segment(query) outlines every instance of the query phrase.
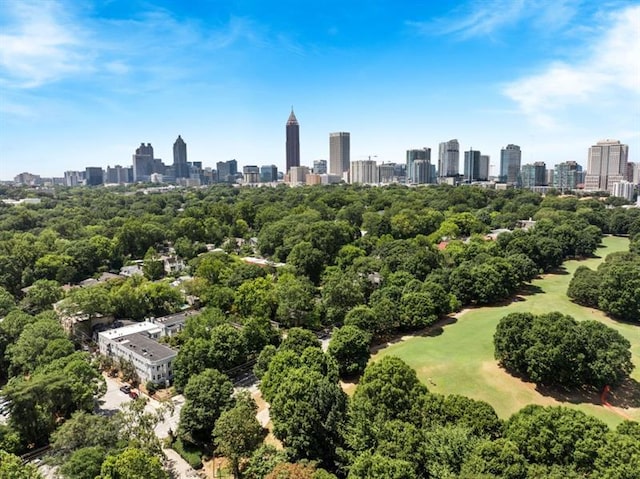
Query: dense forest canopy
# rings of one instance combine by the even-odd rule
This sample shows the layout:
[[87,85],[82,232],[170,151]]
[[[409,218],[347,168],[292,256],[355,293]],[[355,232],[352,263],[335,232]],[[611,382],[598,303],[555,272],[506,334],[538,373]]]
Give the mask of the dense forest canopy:
[[[193,308],[183,331],[165,341],[179,350],[174,365],[174,387],[186,397],[176,438],[182,443],[227,455],[237,477],[391,478],[500,477],[632,477],[639,445],[637,424],[627,423],[614,432],[595,419],[565,408],[527,407],[503,424],[489,404],[459,396],[432,395],[405,363],[393,357],[368,365],[370,346],[402,332],[418,330],[467,305],[492,304],[508,298],[537,275],[556,269],[565,259],[593,255],[603,234],[631,235],[631,253],[610,258],[595,272],[578,270],[569,294],[579,303],[598,306],[616,318],[634,320],[635,308],[640,210],[615,207],[606,198],[545,196],[523,190],[498,191],[473,187],[378,188],[348,185],[306,187],[178,189],[158,194],[133,188],[32,190],[1,187],[0,196],[39,196],[40,205],[0,205],[0,331],[0,380],[10,404],[10,422],[0,428],[0,449],[19,454],[29,446],[52,443],[64,478],[81,477],[82,463],[96,477],[115,477],[131,466],[147,477],[165,477],[157,442],[143,440],[154,433],[141,405],[113,419],[143,426],[119,432],[90,412],[105,386],[96,366],[60,325],[69,317],[141,320]],[[558,333],[558,340],[581,346],[592,339],[595,366],[556,358],[540,369],[515,359],[532,354],[506,351],[517,343],[496,340],[504,364],[543,382],[563,364],[568,385],[616,383],[630,371],[628,361],[613,369],[600,367],[613,336],[594,325],[549,315],[519,317],[531,343],[519,348],[542,351],[548,335],[560,329],[572,332],[569,339]],[[261,445],[265,432],[255,419],[255,403],[248,397],[234,394],[230,376],[238,366],[253,362],[263,398],[270,403],[274,434],[286,450],[280,451]],[[363,374],[351,399],[341,389],[339,380]],[[313,332],[335,326],[326,354]],[[557,431],[548,449],[537,447],[549,438],[538,437],[545,428]],[[631,284],[627,301],[611,292]],[[118,275],[122,267],[141,273],[125,277]],[[93,433],[72,437],[85,427]],[[500,334],[517,334],[505,325]],[[9,456],[2,464],[16,465]]]

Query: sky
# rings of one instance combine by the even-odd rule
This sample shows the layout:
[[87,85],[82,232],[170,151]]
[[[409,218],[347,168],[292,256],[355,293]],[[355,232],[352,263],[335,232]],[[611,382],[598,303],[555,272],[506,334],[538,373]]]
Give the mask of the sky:
[[311,166],[316,159],[329,159],[329,132],[351,132],[351,160],[373,158],[380,162],[405,162],[406,149],[430,147],[435,161],[439,142],[457,138],[463,151],[473,148],[491,156],[492,174],[498,173],[500,149],[511,143],[522,146],[522,164],[543,160],[549,166],[572,159],[586,166],[588,147],[607,137],[629,144],[629,161],[640,161],[640,1],[520,0],[441,1],[369,0],[274,1],[256,0],[147,0],[0,0],[0,179],[7,180],[22,172],[61,177],[66,170],[83,170],[86,166],[131,165],[134,151],[141,142],[150,142],[165,164],[173,164],[172,145],[179,134],[187,143],[188,159],[215,168],[215,162],[236,159],[241,166],[275,164],[282,170],[285,160],[285,124],[292,106],[300,124],[301,164]]

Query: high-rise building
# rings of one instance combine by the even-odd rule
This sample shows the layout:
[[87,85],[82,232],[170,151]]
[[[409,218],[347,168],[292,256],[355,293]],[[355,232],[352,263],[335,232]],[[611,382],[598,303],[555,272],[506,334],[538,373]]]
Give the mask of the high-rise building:
[[385,184],[392,183],[398,180],[395,174],[395,163],[384,163],[378,166],[379,175],[379,179],[380,183]]
[[499,181],[511,184],[515,184],[517,182],[521,167],[521,150],[518,145],[508,144],[505,148],[501,149],[500,164],[500,172]]
[[526,164],[522,166],[520,175],[521,179],[522,188],[531,188],[539,186],[544,186],[546,181],[546,164],[543,162],[536,162],[532,164]]
[[599,142],[595,145],[589,148],[587,167],[587,173],[585,179],[585,191],[608,191],[611,193],[613,184],[624,180],[627,174],[628,150],[628,145],[621,144],[619,141],[606,139]]
[[304,185],[306,182],[306,177],[310,172],[308,166],[295,166],[291,167],[288,173],[289,180],[289,184],[292,186]]
[[582,166],[573,160],[555,164],[553,178],[553,183],[547,183],[550,185],[564,193],[566,191],[574,190],[580,182],[581,176]]
[[440,178],[457,176],[459,173],[459,143],[457,139],[453,139],[439,144],[438,165],[438,175]]
[[125,184],[133,182],[133,169],[130,167],[123,167],[120,165],[116,165],[113,167],[107,166],[105,177],[105,182],[109,184]]
[[490,161],[490,155],[480,155],[480,159],[478,169],[478,181],[486,181],[489,179]]
[[430,165],[431,157],[431,149],[426,147],[422,149],[412,149],[406,151],[406,182],[408,183],[421,184],[428,183],[428,174],[422,176],[423,181],[419,181],[414,166],[417,161],[425,161]]
[[336,132],[334,133],[330,133],[330,146],[329,169],[329,173],[333,175],[343,176],[343,173],[349,171],[350,167],[350,132]]
[[234,159],[224,162],[217,162],[216,165],[217,170],[218,182],[225,183],[234,183],[237,172],[237,161]]
[[425,160],[416,160],[413,164],[413,178],[412,183],[417,185],[426,184],[430,183],[431,169],[431,165],[429,161]]
[[350,183],[369,184],[375,184],[379,183],[379,176],[377,164],[375,160],[359,160],[351,162],[350,173]]
[[481,160],[481,155],[480,151],[471,149],[468,151],[464,152],[464,182],[470,183],[476,181],[486,181],[489,175],[482,175],[481,168],[482,165]]
[[317,159],[319,160],[314,160],[313,165],[313,172],[320,175],[322,174],[326,174],[327,172],[327,161],[323,159]]
[[187,149],[186,144],[179,134],[179,136],[174,143],[173,148],[173,166],[175,177],[176,179],[183,178],[190,178],[190,169],[189,165],[187,161]]
[[154,153],[152,145],[149,143],[145,144],[141,142],[140,147],[137,148],[133,157],[133,178],[134,182],[143,182],[148,181],[151,174],[154,173]]
[[260,182],[260,170],[258,166],[252,165],[247,165],[243,167],[243,183],[248,184],[255,184]]
[[278,171],[276,165],[265,165],[260,167],[260,182],[276,182],[278,179]]
[[633,183],[626,181],[621,181],[613,184],[612,187],[612,196],[621,197],[626,199],[629,201],[633,200],[634,191],[634,187]]
[[[636,162],[635,164],[634,162],[634,168],[632,182],[636,185],[640,185],[640,162]],[[640,199],[640,194],[639,197]]]
[[291,169],[289,168],[300,166],[300,153],[299,130],[299,124],[292,108],[290,115],[286,124],[286,173]]
[[[550,186],[554,185],[554,174],[555,172],[553,168],[547,168],[545,174],[545,184]],[[518,183],[520,183],[520,179],[518,176]]]
[[95,186],[104,184],[104,170],[100,167],[86,167],[85,172],[86,186]]

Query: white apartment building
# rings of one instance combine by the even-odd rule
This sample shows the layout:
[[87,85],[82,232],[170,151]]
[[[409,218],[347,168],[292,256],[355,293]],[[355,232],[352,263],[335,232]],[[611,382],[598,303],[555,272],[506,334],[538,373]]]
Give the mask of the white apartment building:
[[114,358],[128,360],[133,364],[142,383],[150,381],[161,384],[171,382],[173,375],[172,365],[178,353],[165,345],[158,342],[159,337],[170,336],[178,332],[183,328],[187,317],[194,312],[188,311],[160,318],[154,318],[150,320],[98,333],[98,345],[101,354]]

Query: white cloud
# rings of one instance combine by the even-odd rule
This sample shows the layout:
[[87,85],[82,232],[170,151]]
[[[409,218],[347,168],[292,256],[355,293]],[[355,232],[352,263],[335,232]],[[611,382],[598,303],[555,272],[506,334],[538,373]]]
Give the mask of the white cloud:
[[503,93],[517,103],[521,111],[541,126],[551,127],[555,125],[555,114],[571,105],[583,105],[601,102],[617,104],[624,108],[638,108],[640,96],[640,6],[633,6],[610,14],[604,20],[601,27],[593,33],[587,56],[573,64],[565,62],[554,62],[535,74],[521,78],[509,84],[503,89]]
[[451,11],[447,16],[424,22],[408,21],[407,24],[423,34],[454,35],[464,39],[480,36],[490,36],[500,29],[514,26],[524,20],[532,21],[535,26],[546,31],[555,30],[564,26],[574,17],[578,0],[485,0],[468,3]]
[[73,23],[65,19],[65,14],[60,4],[54,1],[4,1],[5,15],[10,18],[9,27],[5,26],[0,36],[0,76],[3,85],[19,88],[32,88],[58,79],[81,69],[84,56],[79,52],[82,42],[80,33]]

